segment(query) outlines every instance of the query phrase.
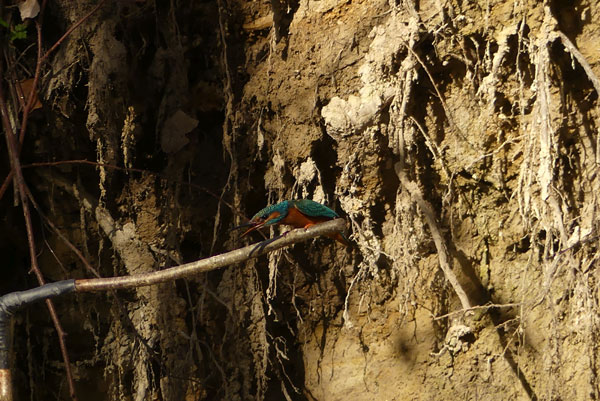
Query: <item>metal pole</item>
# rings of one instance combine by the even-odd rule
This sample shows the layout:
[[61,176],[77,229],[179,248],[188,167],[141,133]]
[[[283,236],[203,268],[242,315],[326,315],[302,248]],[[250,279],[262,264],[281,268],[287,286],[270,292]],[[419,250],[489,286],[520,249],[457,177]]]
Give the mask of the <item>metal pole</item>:
[[13,397],[10,366],[9,361],[11,347],[10,328],[10,324],[13,314],[21,308],[32,303],[75,291],[75,280],[66,280],[48,284],[32,289],[24,291],[10,293],[0,297],[0,401],[13,401]]

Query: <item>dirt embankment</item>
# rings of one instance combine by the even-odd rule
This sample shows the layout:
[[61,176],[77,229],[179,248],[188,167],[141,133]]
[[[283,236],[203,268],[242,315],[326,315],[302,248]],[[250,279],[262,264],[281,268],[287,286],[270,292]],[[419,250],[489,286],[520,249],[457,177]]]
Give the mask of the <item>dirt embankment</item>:
[[[62,305],[79,389],[100,399],[356,400],[553,399],[598,399],[598,208],[600,149],[598,123],[600,7],[593,2],[484,1],[229,1],[198,4],[129,3],[108,6],[83,25],[57,53],[45,82],[43,124],[27,139],[38,146],[24,157],[42,160],[91,159],[106,164],[143,169],[148,173],[72,166],[30,175],[33,188],[67,235],[106,276],[153,270],[232,249],[243,244],[228,228],[271,202],[307,197],[329,205],[348,219],[351,250],[324,238],[191,280],[106,298],[79,297],[73,304]],[[24,393],[30,378],[43,376],[40,395],[61,386],[61,371],[43,374],[58,363],[58,352],[46,350],[43,333],[28,327],[47,325],[39,311],[16,326],[30,333],[17,343],[17,351],[29,359],[20,363],[17,382]],[[41,255],[46,275],[59,278],[89,276],[54,233],[46,233],[49,248]],[[73,22],[87,7],[51,5],[47,18]],[[30,342],[44,350],[42,361],[32,356]]]

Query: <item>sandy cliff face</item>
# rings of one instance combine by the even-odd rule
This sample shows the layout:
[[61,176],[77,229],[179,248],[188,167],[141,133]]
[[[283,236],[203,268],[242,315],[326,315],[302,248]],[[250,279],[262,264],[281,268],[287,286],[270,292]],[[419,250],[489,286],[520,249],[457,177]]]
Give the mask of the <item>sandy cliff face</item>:
[[[328,205],[347,218],[351,250],[324,238],[185,282],[125,294],[119,301],[82,298],[62,314],[81,315],[84,327],[69,319],[68,331],[83,334],[72,344],[81,352],[74,357],[82,392],[97,385],[109,399],[403,400],[598,399],[598,237],[600,141],[598,133],[600,7],[594,2],[488,1],[221,1],[190,5],[133,3],[102,12],[76,33],[54,64],[46,96],[53,125],[75,135],[58,156],[71,159],[92,158],[99,162],[148,170],[148,174],[99,168],[99,173],[85,170],[83,182],[72,169],[36,175],[37,190],[68,232],[105,275],[132,274],[205,257],[243,244],[228,228],[271,202],[307,197]],[[81,194],[70,192],[64,180],[84,186],[109,216],[86,208]],[[65,7],[54,12],[69,20],[82,11]],[[65,204],[52,206],[58,195],[51,188],[64,191]],[[59,383],[58,374],[46,377],[48,387]],[[37,155],[58,152],[49,143]],[[48,272],[60,272],[48,255]],[[70,275],[85,274],[74,263]]]
[[[359,2],[299,2],[285,37],[257,39],[250,49],[263,48],[264,60],[256,64],[243,90],[252,114],[261,117],[245,139],[265,156],[268,199],[308,196],[334,203],[348,218],[356,248],[350,255],[338,249],[332,261],[322,259],[321,296],[296,294],[313,308],[300,311],[300,342],[306,390],[317,399],[528,399],[585,399],[597,396],[595,332],[597,328],[596,259],[598,160],[596,127],[599,83],[596,74],[598,53],[592,44],[598,31],[596,5],[584,2],[568,6],[550,2]],[[499,307],[474,309],[474,316],[464,317],[458,309],[490,303]]]

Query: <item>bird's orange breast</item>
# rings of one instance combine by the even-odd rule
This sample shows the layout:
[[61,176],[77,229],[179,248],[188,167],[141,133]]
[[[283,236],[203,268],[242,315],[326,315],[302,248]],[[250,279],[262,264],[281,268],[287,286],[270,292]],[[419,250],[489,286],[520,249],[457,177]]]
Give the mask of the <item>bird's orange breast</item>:
[[289,207],[287,216],[279,223],[299,228],[307,228],[311,226],[331,219],[327,217],[321,217],[307,216],[303,214],[297,209],[293,207]]

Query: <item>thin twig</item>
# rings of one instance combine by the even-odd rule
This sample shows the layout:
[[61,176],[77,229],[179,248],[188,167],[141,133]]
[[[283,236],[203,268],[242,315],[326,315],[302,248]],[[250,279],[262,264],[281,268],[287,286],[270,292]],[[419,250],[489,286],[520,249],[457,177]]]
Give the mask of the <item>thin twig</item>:
[[106,3],[109,0],[101,0],[89,13],[84,16],[69,28],[56,42],[41,58],[42,62],[46,60],[51,53],[58,48],[63,41],[78,27]]
[[89,272],[96,277],[100,277],[98,270],[93,267],[87,260],[80,250],[65,237],[52,221],[44,214],[32,195],[28,188],[26,188],[28,198],[38,213],[44,221],[55,233],[65,244],[80,260]]
[[6,176],[2,185],[0,188],[0,199],[2,199],[3,195],[8,188],[13,177],[13,171],[11,170],[7,176]]
[[[143,169],[122,167],[106,163],[95,162],[83,159],[78,160],[67,160],[51,162],[39,162],[27,164],[20,166],[24,169],[38,167],[55,166],[77,164],[88,165],[96,167],[100,167],[127,172],[135,172],[154,176],[176,184],[184,185],[201,190],[218,201],[226,205],[231,211],[233,213],[241,217],[245,217],[244,214],[228,202],[222,199],[222,197],[205,187],[185,181],[179,180],[173,180],[165,174],[155,172]],[[0,200],[2,196],[1,187],[0,189]]]
[[434,320],[440,320],[452,316],[470,311],[476,310],[496,308],[504,308],[517,307],[522,305],[522,303],[510,303],[506,304],[493,304],[479,305],[473,306],[467,309],[463,309],[438,316],[433,316]]
[[461,130],[455,123],[451,113],[434,79],[427,66],[424,62],[414,50],[406,42],[404,44],[406,48],[415,58],[421,66],[427,75],[439,99],[448,121],[451,128],[455,129],[462,138],[466,138],[466,137]]
[[32,84],[29,92],[26,98],[26,104],[23,110],[20,129],[18,150],[20,154],[23,145],[29,114],[33,105],[34,105],[36,97],[36,92],[40,75],[42,62],[41,60],[42,48],[42,42],[41,23],[37,20],[35,24],[37,35],[37,59],[35,71]]

